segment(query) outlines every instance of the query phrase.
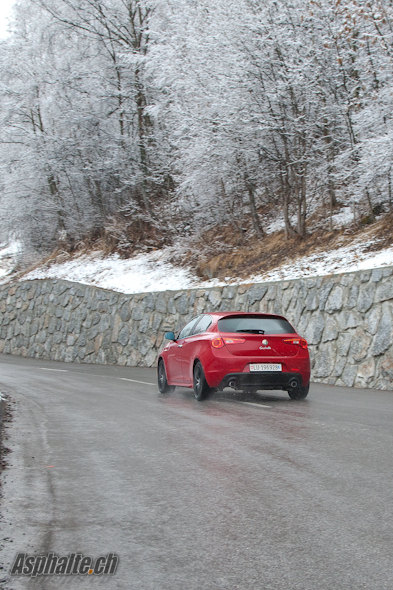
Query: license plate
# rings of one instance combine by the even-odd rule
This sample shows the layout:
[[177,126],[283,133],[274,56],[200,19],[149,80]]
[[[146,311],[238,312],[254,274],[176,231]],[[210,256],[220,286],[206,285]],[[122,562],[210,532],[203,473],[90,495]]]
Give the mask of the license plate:
[[280,364],[250,364],[250,371],[253,372],[281,372],[282,370],[282,365]]

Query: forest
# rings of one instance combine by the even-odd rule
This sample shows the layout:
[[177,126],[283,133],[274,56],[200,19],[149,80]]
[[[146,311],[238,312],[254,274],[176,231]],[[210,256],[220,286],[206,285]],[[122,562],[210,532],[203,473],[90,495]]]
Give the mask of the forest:
[[371,224],[383,214],[390,220],[392,205],[393,122],[393,1],[387,0],[20,0],[16,6],[11,35],[0,43],[0,222],[2,231],[23,243],[25,251],[42,257],[60,247],[70,252],[97,241],[127,257],[138,248],[159,248],[187,236],[217,234],[225,229],[237,245],[265,239],[267,225],[281,219],[281,242],[296,239],[300,243],[310,235],[333,231],[333,215],[338,205],[352,208],[351,226]]

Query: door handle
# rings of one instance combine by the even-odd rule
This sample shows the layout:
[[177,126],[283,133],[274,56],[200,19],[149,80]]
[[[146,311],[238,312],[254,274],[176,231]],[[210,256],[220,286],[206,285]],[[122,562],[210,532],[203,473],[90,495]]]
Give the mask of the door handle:
[[179,347],[177,348],[181,348],[184,346],[181,344],[177,346]]

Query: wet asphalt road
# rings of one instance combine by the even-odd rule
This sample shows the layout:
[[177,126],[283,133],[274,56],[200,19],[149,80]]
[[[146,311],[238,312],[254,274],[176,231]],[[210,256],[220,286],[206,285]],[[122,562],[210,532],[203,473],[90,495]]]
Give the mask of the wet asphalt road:
[[6,589],[100,587],[133,590],[200,590],[227,589],[290,590],[393,589],[393,393],[314,385],[307,401],[293,402],[282,392],[245,398],[229,391],[200,404],[194,400],[191,390],[179,389],[170,396],[157,395],[154,370],[146,369],[64,364],[0,355],[0,388],[16,401],[7,444],[13,451],[8,457],[9,467],[4,473],[1,532],[3,579],[16,552],[39,553],[53,551],[61,555],[77,551],[93,557],[115,551],[120,557],[118,572],[112,577],[9,579],[0,585]]

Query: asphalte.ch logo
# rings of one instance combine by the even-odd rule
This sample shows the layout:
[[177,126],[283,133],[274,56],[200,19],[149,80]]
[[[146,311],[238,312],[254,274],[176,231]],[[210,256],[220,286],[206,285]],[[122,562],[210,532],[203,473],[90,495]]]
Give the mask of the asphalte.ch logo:
[[95,559],[80,553],[72,553],[66,556],[59,556],[54,553],[49,553],[46,555],[30,555],[23,553],[18,553],[12,566],[10,574],[31,577],[55,575],[55,576],[86,575],[115,575],[119,561],[118,555],[111,553],[105,556],[100,556]]

